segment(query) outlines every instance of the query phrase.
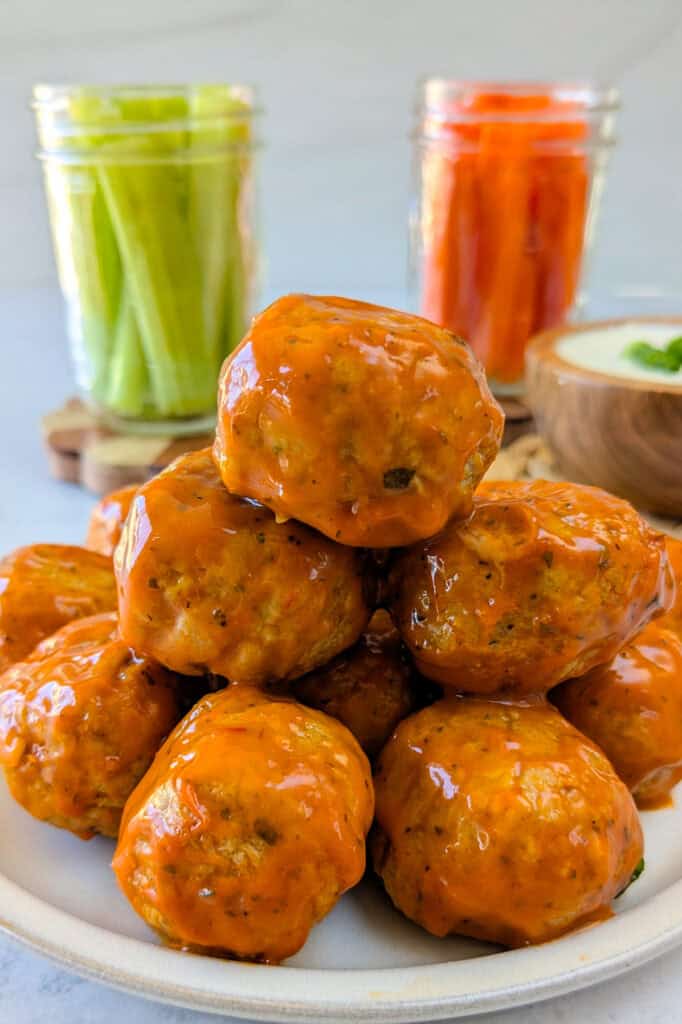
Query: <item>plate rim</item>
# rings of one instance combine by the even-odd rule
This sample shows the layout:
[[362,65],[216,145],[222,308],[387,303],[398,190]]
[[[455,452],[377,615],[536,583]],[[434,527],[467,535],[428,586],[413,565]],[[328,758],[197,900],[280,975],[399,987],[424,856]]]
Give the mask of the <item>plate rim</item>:
[[[205,1012],[273,1022],[334,1022],[369,1021],[373,1024],[404,1024],[492,1012],[559,996],[610,979],[682,944],[682,878],[636,906],[609,919],[540,946],[489,954],[478,958],[407,967],[342,969],[254,965],[188,954],[117,933],[88,922],[41,899],[0,873],[0,930],[22,944],[79,975],[144,998]],[[182,971],[173,971],[173,957],[199,967],[190,973],[214,975],[222,982],[207,987],[182,979]],[[552,962],[551,970],[536,970],[543,959]],[[634,943],[626,940],[633,935],[640,936]],[[492,975],[497,983],[487,985]]]

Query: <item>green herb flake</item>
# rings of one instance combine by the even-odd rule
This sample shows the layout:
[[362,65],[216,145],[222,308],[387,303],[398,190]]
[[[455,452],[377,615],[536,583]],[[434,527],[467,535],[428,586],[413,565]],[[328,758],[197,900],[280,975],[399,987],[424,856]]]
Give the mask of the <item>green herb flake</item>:
[[656,369],[671,373],[678,373],[682,368],[682,336],[671,339],[664,348],[659,348],[643,340],[637,340],[628,345],[623,353],[625,357],[649,369]]
[[635,869],[631,878],[631,883],[637,880],[644,871],[645,869],[645,861],[643,856],[638,863]]
[[622,890],[617,894],[617,898],[623,895],[629,888],[641,875],[645,869],[645,862],[644,858],[641,858],[634,870],[629,880]]
[[678,336],[667,343],[666,350],[667,354],[677,360],[678,370],[682,367],[682,336]]
[[398,467],[386,471],[383,476],[383,484],[385,489],[394,490],[403,490],[407,488],[415,475],[416,470],[404,467]]
[[278,841],[280,837],[279,833],[270,823],[263,819],[257,819],[255,823],[255,829],[256,835],[264,841],[268,846],[274,846]]

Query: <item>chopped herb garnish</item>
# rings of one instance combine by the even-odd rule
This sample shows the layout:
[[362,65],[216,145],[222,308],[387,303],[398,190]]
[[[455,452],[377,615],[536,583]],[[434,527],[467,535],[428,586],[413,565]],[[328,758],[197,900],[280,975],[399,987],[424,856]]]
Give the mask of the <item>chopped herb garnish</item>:
[[392,490],[401,490],[407,488],[414,477],[416,470],[404,467],[397,467],[384,472],[383,479],[384,488]]
[[255,823],[255,829],[256,835],[264,841],[267,845],[271,846],[275,845],[280,837],[278,832],[273,826],[263,819],[257,819]]
[[661,348],[651,345],[648,341],[636,340],[626,347],[623,354],[631,360],[647,368],[657,369],[672,373],[676,373],[682,370],[682,335],[671,340],[665,347]]
[[682,336],[678,336],[667,343],[666,350],[670,356],[671,355],[678,360],[678,367],[682,366]]
[[631,883],[637,880],[644,871],[645,867],[645,861],[643,856],[638,863],[631,877]]
[[644,858],[641,858],[634,870],[629,880],[622,890],[617,894],[617,898],[624,894],[631,885],[638,879],[645,869],[645,862]]

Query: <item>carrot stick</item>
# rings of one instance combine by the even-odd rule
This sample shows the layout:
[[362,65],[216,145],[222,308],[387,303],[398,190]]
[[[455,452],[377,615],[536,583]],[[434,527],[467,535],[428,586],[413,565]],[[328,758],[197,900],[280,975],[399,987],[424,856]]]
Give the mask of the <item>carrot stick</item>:
[[422,290],[422,312],[428,319],[450,326],[452,298],[458,275],[455,258],[456,248],[452,246],[452,239],[455,233],[457,198],[456,176],[458,164],[448,155],[432,150],[425,154],[423,168],[422,221],[424,256]]
[[587,179],[582,156],[572,157],[547,157],[538,213],[538,230],[540,234],[541,290],[541,325],[549,327],[562,322],[574,299],[579,276],[586,213]]
[[[422,312],[468,339],[488,373],[499,381],[512,382],[522,377],[525,342],[537,330],[563,320],[574,299],[580,270],[589,180],[587,164],[582,147],[588,128],[578,111],[554,100],[549,94],[517,95],[489,90],[469,95],[446,112],[452,120],[438,126],[444,142],[434,144],[424,157],[422,205],[423,251],[422,278]],[[538,112],[549,116],[538,120]]]
[[519,287],[528,235],[528,210],[529,188],[528,165],[528,141],[514,126],[510,132],[506,126],[487,125],[482,129],[479,161],[481,182],[484,190],[485,216],[485,266],[481,267],[483,278],[482,296],[483,304],[477,328],[471,340],[475,351],[490,374],[501,379],[508,378],[507,352],[513,344],[515,318],[519,313]]

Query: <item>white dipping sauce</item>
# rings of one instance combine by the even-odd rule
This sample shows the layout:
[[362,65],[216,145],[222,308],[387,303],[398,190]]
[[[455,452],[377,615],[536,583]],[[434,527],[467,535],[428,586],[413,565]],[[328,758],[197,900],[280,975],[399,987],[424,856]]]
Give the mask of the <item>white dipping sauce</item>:
[[626,323],[569,334],[559,340],[556,346],[557,355],[565,361],[581,368],[622,378],[666,384],[682,388],[682,371],[675,373],[645,367],[622,354],[633,341],[645,341],[658,348],[662,348],[675,337],[682,335],[682,325],[632,320]]

